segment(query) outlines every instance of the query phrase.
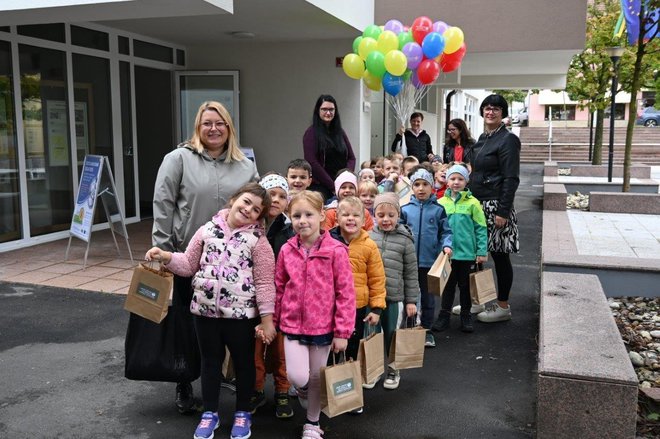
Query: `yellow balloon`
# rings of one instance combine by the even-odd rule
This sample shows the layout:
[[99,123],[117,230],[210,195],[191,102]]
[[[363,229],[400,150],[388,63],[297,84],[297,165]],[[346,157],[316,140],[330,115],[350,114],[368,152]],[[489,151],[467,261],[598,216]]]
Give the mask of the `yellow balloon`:
[[377,42],[375,39],[368,37],[364,37],[361,41],[358,47],[358,53],[360,57],[364,60],[366,60],[367,56],[372,52],[377,49]]
[[386,70],[391,74],[395,76],[401,76],[406,71],[407,65],[407,59],[405,55],[401,51],[397,50],[393,50],[386,54],[384,62]]
[[352,52],[344,57],[342,67],[347,76],[353,79],[361,79],[363,74],[365,70],[365,65],[363,60],[357,55]]
[[393,50],[398,49],[399,45],[398,37],[394,32],[390,31],[383,31],[380,35],[378,39],[377,46],[377,50],[384,54],[386,54]]
[[381,79],[376,76],[372,75],[368,70],[365,70],[363,74],[362,78],[366,86],[370,89],[374,91],[379,91],[381,88]]
[[458,27],[450,27],[442,34],[445,39],[445,46],[443,52],[449,54],[456,52],[461,46],[464,40],[464,35],[462,30]]

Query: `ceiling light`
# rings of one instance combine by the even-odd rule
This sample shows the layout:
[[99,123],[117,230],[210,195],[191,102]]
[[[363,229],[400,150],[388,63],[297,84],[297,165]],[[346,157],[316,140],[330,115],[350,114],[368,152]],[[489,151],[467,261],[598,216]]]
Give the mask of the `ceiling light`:
[[235,31],[230,33],[230,34],[233,38],[240,39],[251,39],[255,37],[255,35],[253,32],[245,31]]

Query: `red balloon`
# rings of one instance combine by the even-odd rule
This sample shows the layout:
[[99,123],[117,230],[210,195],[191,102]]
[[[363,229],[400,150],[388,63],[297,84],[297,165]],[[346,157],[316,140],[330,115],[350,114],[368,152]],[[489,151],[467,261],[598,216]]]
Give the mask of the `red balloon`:
[[415,19],[411,27],[412,34],[413,38],[417,43],[421,45],[425,36],[432,30],[433,22],[429,17],[421,16]]
[[443,58],[445,57],[442,57],[440,61],[440,67],[443,73],[448,73],[457,69],[460,65],[460,60],[448,60]]
[[440,59],[436,58],[436,61],[441,62],[441,60],[444,60],[448,62],[451,61],[455,61],[460,63],[465,55],[466,51],[466,47],[464,42],[458,50],[454,52],[449,54],[444,54],[446,53],[441,54]]
[[426,85],[430,84],[435,81],[438,77],[440,73],[440,65],[435,61],[431,59],[424,59],[419,65],[417,69],[417,73],[420,83]]

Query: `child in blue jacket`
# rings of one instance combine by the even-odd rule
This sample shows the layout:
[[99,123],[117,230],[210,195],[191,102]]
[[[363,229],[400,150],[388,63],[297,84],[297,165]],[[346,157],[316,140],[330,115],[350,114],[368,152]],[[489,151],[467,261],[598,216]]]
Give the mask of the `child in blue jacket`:
[[427,330],[425,346],[430,347],[435,347],[435,340],[430,330],[434,318],[435,308],[435,297],[428,292],[427,276],[430,268],[440,253],[443,252],[451,256],[452,252],[452,234],[444,208],[438,204],[437,199],[433,192],[433,175],[422,166],[416,166],[412,171],[410,178],[414,195],[408,204],[401,207],[401,217],[400,222],[409,226],[413,232],[417,256],[421,303],[421,324]]

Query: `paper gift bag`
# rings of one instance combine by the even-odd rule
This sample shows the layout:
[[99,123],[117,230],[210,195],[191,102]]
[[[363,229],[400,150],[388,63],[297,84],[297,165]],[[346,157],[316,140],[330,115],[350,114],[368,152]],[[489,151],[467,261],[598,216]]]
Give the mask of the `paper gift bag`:
[[388,360],[391,366],[397,369],[406,369],[423,367],[426,331],[423,327],[417,326],[412,328],[396,329],[390,346]]
[[492,269],[478,271],[470,274],[470,288],[471,302],[476,305],[480,304],[484,304],[490,301],[497,299],[497,292]]
[[441,296],[452,270],[449,256],[443,252],[439,255],[430,269],[427,276],[428,288],[428,292],[429,292],[435,295]]
[[402,206],[408,204],[413,194],[412,188],[410,182],[406,177],[402,177],[393,187],[393,192],[397,194],[399,198],[399,204]]
[[320,376],[321,382],[321,411],[329,417],[333,417],[363,407],[363,392],[360,366],[359,362],[351,360],[345,362],[321,368]]
[[361,367],[361,375],[363,383],[372,383],[380,376],[384,373],[384,336],[382,332],[372,334],[366,338],[360,340],[358,355],[358,361]]
[[134,271],[128,293],[125,302],[124,309],[159,324],[167,314],[169,302],[173,284],[173,274],[165,270],[161,263],[159,270],[154,269],[145,263],[141,263]]

